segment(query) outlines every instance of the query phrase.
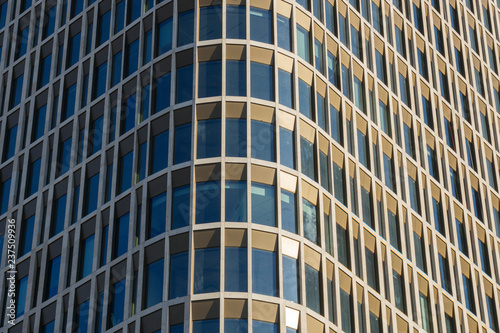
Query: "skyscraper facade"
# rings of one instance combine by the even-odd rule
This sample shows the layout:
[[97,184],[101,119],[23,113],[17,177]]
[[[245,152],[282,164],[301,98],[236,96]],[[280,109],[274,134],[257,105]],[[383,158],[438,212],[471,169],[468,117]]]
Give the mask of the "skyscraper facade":
[[484,0],[295,0],[0,0],[0,332],[142,332],[199,333],[462,332],[500,332],[500,59],[500,1]]

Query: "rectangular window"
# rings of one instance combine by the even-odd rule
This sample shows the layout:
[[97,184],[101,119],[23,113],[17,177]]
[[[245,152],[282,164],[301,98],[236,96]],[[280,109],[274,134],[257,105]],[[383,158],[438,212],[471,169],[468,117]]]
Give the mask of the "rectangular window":
[[280,69],[278,70],[279,82],[279,103],[290,108],[293,108],[293,81],[292,74],[284,70]]
[[[191,160],[191,128],[192,126],[190,122],[185,124],[179,125],[175,127],[174,148],[174,164],[182,163]],[[161,146],[158,146],[158,149],[161,150]]]
[[250,36],[251,40],[264,43],[271,44],[273,43],[273,35],[272,16],[272,12],[268,10],[263,9],[254,7],[250,7]]
[[188,273],[188,252],[172,253],[170,259],[170,266],[169,273],[170,271],[169,284],[169,299],[173,299],[187,295],[187,291]]
[[342,89],[343,93],[348,99],[352,100],[352,96],[351,79],[351,72],[350,68],[346,67],[347,66],[342,65]]
[[236,222],[247,222],[247,190],[246,181],[232,181],[226,180],[225,187],[225,221]]
[[387,210],[390,237],[390,241],[391,245],[399,251],[401,252],[401,248],[400,231],[398,218],[396,214],[389,210]]
[[286,190],[281,189],[281,206],[282,228],[285,230],[293,233],[297,233],[296,216],[295,194]]
[[171,77],[171,73],[169,72],[160,77],[156,78],[154,81],[152,96],[153,100],[152,113],[154,114],[162,111],[170,106]]
[[189,213],[190,211],[190,189],[189,185],[173,188],[172,193],[172,204],[171,229],[175,229],[183,227],[189,225],[190,221]]
[[337,246],[338,258],[339,262],[345,266],[350,269],[350,254],[349,235],[348,230],[344,229],[344,228],[337,224]]
[[226,5],[226,38],[241,39],[245,39],[246,35],[246,10],[245,6]]
[[252,251],[252,278],[253,292],[259,294],[271,296],[277,296],[277,266],[276,253],[274,252],[253,248]]
[[304,198],[302,198],[303,217],[304,237],[315,244],[319,244],[319,228],[318,221],[319,217],[317,213],[317,208],[315,205]]
[[475,216],[481,221],[483,221],[483,212],[482,208],[481,197],[480,192],[473,187],[471,187],[473,203],[474,207]]
[[479,53],[477,39],[476,32],[474,28],[469,25],[469,35],[471,48],[477,53]]
[[247,247],[225,247],[225,292],[247,292],[247,277],[248,273],[247,254]]
[[299,25],[297,25],[297,52],[300,57],[307,62],[311,63],[310,44],[310,34],[308,30]]
[[37,87],[38,89],[44,86],[49,82],[50,78],[52,59],[52,54],[49,54],[40,60],[40,65],[38,79],[38,85]]
[[433,177],[439,182],[439,172],[438,167],[437,156],[436,151],[429,146],[427,146],[427,147],[428,166],[430,175]]
[[221,156],[221,119],[206,119],[204,120],[198,120],[197,125],[197,159],[215,157]]
[[396,176],[394,168],[393,159],[384,153],[383,155],[383,159],[385,175],[385,183],[389,188],[395,192],[396,192]]
[[129,212],[115,220],[114,232],[113,243],[113,259],[118,257],[127,252],[128,244],[129,222]]
[[98,66],[95,71],[93,97],[93,99],[97,98],[104,94],[106,90],[107,72],[107,62],[104,62],[104,63]]
[[117,84],[121,81],[121,77],[122,57],[122,53],[121,51],[113,55],[112,63],[111,80],[112,82],[111,87],[115,86]]
[[98,201],[97,203],[98,196],[95,194],[99,193],[99,173],[87,178],[85,186],[84,202],[83,211],[83,217],[93,212],[97,209]]
[[157,38],[156,43],[157,47],[156,52],[156,56],[161,55],[171,50],[172,46],[172,17],[166,20],[159,23],[157,27]]
[[252,182],[251,189],[252,220],[255,223],[274,227],[276,224],[275,189],[273,185],[262,184],[260,183]]
[[396,25],[395,28],[395,36],[396,46],[398,53],[406,59],[406,53],[405,36],[403,31]]
[[315,154],[314,144],[310,142],[306,139],[301,136],[300,138],[301,152],[301,167],[302,173],[310,178],[316,180]]
[[344,169],[335,163],[333,163],[334,182],[334,186],[335,198],[341,202],[345,205],[347,205],[345,191],[346,191],[345,186],[345,180]]
[[220,96],[222,93],[222,63],[219,59],[214,61],[200,62],[198,65],[198,98],[210,97],[215,96]]
[[427,81],[428,79],[428,73],[427,60],[426,53],[417,48],[417,54],[419,66],[419,72]]
[[390,120],[390,112],[388,107],[385,103],[380,100],[379,99],[379,104],[380,124],[381,128],[388,136],[392,137],[391,125]]
[[107,11],[99,16],[97,30],[97,47],[104,43],[105,42],[109,39],[110,31],[111,11]]
[[11,180],[10,178],[2,182],[0,182],[0,215],[2,215],[7,211],[10,197],[9,194],[10,194]]
[[22,74],[16,78],[13,79],[10,98],[10,106],[9,108],[11,109],[15,107],[21,103],[21,98],[23,94],[23,85],[24,75]]
[[324,47],[322,43],[317,39],[314,39],[314,44],[315,64],[315,68],[323,74],[325,74],[325,70],[324,61],[325,57],[324,56]]
[[80,253],[78,275],[78,279],[81,279],[89,275],[93,270],[93,266],[92,268],[93,263],[94,253],[94,243],[95,235],[92,235],[81,241],[80,249]]
[[410,201],[412,209],[413,209],[420,214],[421,213],[420,208],[420,194],[418,185],[416,180],[415,180],[410,176],[408,176],[408,184],[410,196]]
[[79,57],[81,38],[81,33],[79,33],[71,37],[69,37],[68,44],[68,50],[66,68],[70,68],[71,67],[79,61]]
[[26,198],[37,192],[39,187],[40,174],[41,164],[41,157],[36,160],[30,163],[28,167],[28,170],[26,184],[26,189],[25,198]]
[[199,40],[201,41],[222,38],[222,6],[210,6],[208,7],[200,7],[199,30]]
[[247,144],[246,146],[247,138],[247,132],[246,123],[247,123],[245,118],[226,118],[226,138],[234,138],[234,140],[226,140],[226,156],[239,157],[246,157],[246,152]]
[[408,80],[404,75],[400,73],[399,76],[400,91],[400,95],[402,102],[406,104],[407,106],[411,108],[410,92],[408,84]]
[[251,157],[268,161],[275,161],[274,142],[274,124],[260,121],[256,120],[251,120]]
[[377,50],[375,50],[376,60],[377,76],[383,83],[387,85],[387,75],[386,70],[385,59],[384,55]]
[[180,103],[188,101],[193,98],[193,65],[188,65],[177,69],[176,86],[176,103]]
[[48,267],[47,265],[44,293],[43,301],[51,298],[57,294],[59,282],[60,272],[61,257],[59,254],[58,256],[48,261]]
[[126,44],[125,53],[125,54],[124,77],[126,77],[138,70],[139,45],[140,47],[139,40],[140,39],[135,39],[137,40],[133,41],[127,45]]
[[299,292],[300,278],[298,260],[294,258],[284,255],[282,256],[283,274],[283,296],[286,300],[294,302],[299,304],[299,298],[300,290]]
[[340,305],[342,309],[341,314],[341,322],[342,330],[347,333],[352,333],[354,330],[353,325],[354,327],[353,318],[354,318],[353,314],[353,310],[352,299],[351,295],[346,292],[340,287]]
[[117,191],[117,195],[127,190],[131,187],[132,176],[133,158],[133,152],[130,152],[125,155],[120,157],[118,162],[118,168]]
[[358,77],[354,76],[354,102],[356,106],[357,107],[364,113],[366,114],[365,104],[365,93],[364,84]]
[[[189,10],[178,14],[178,27],[177,42],[177,46],[180,47],[189,44],[193,42],[194,30],[194,10]],[[229,10],[229,5],[227,9]],[[229,15],[227,19],[229,20]]]
[[328,76],[329,80],[333,85],[339,89],[340,89],[339,65],[339,62],[337,57],[333,55],[329,50],[327,54],[328,58]]
[[144,279],[144,297],[143,308],[145,309],[157,304],[161,302],[163,297],[164,268],[164,260],[160,259],[152,263],[147,264],[145,268]]
[[[238,60],[226,60],[226,95],[231,96],[246,96],[246,82],[247,78],[246,73],[246,62]],[[207,84],[211,84],[208,81]],[[280,86],[281,88],[281,81]],[[281,74],[280,77],[281,80]]]
[[125,302],[126,282],[125,278],[113,284],[110,289],[110,299],[108,305],[108,320],[107,327],[108,329],[121,323],[124,319],[124,306]]
[[193,292],[196,294],[202,293],[217,292],[220,290],[220,250],[217,246],[213,248],[204,248],[195,250],[194,277],[194,287]]
[[338,16],[339,20],[339,30],[340,40],[348,49],[349,47],[349,40],[348,33],[347,28],[348,30],[347,23],[347,19],[348,18],[344,17],[340,12]]
[[319,156],[320,164],[320,174],[321,186],[330,192],[331,192],[330,181],[330,173],[329,158],[327,154],[320,150]]
[[291,41],[290,24],[290,20],[289,18],[279,14],[277,14],[277,27],[278,35],[277,33],[278,39],[278,46],[288,51],[291,51],[292,42]]
[[166,200],[166,192],[159,194],[149,200],[148,215],[146,230],[147,239],[152,238],[165,232],[167,203]]
[[433,113],[431,105],[431,103],[426,97],[422,96],[422,103],[423,109],[424,121],[431,129],[435,128],[433,126]]
[[462,274],[464,291],[464,298],[467,309],[476,314],[474,295],[473,287],[471,279],[466,276],[466,275]]
[[461,252],[468,256],[468,245],[466,235],[465,225],[457,219],[456,218],[457,237],[457,241],[459,248]]
[[197,224],[207,223],[220,221],[221,217],[220,210],[221,212],[221,188],[220,181],[209,181],[207,182],[197,183],[196,186],[196,220],[195,220]]
[[322,291],[321,288],[321,277],[320,272],[315,269],[307,264],[305,264],[305,273],[306,295],[306,303],[307,307],[316,312],[320,314],[322,313],[321,298]]
[[[46,117],[46,105],[44,105],[34,111],[33,118],[33,125],[32,130],[31,141],[33,142],[40,138],[44,133],[45,129]],[[6,140],[10,140],[9,136]],[[5,146],[7,147],[10,145],[8,144]]]
[[458,12],[456,8],[450,4],[449,6],[450,10],[450,14],[451,22],[452,27],[460,34],[459,20]]

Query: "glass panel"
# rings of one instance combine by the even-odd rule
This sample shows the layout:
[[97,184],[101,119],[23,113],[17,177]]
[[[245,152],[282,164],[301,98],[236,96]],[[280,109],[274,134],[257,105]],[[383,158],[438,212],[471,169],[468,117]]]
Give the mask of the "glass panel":
[[167,207],[166,202],[166,194],[165,192],[150,199],[149,203],[148,226],[147,235],[147,239],[152,238],[165,232],[166,216],[166,211]]
[[180,125],[175,127],[174,150],[174,164],[182,163],[191,160],[191,123],[186,123],[188,124]]
[[264,9],[254,7],[250,7],[250,34],[251,40],[265,43],[272,44],[273,42],[272,15],[272,12]]
[[251,125],[251,157],[268,161],[275,161],[274,152],[274,124],[255,120],[252,120]]
[[193,289],[195,294],[203,293],[216,292],[220,290],[219,284],[220,284],[220,248],[203,248],[203,249],[195,249],[194,281]]
[[221,119],[207,119],[205,120],[198,120],[197,137],[197,159],[215,157],[221,156]]
[[148,308],[162,301],[163,291],[164,269],[164,259],[159,260],[154,262],[147,265],[145,269],[144,284],[144,289],[145,299],[143,308]]
[[226,156],[239,157],[245,157],[247,148],[246,141],[246,134],[247,130],[246,125],[246,119],[242,118],[227,118],[226,121]]
[[198,74],[198,97],[201,98],[215,96],[220,96],[222,93],[222,64],[220,60],[216,61],[212,61],[204,62],[199,63]]
[[297,233],[296,217],[295,194],[286,190],[281,189],[281,208],[282,228],[287,231],[294,233]]
[[317,213],[316,206],[304,198],[302,198],[303,217],[304,237],[313,243],[318,244],[318,236],[319,232],[318,219]]
[[226,8],[226,38],[245,39],[246,35],[246,23],[245,6],[241,6],[227,5]]
[[[246,62],[237,60],[226,60],[226,95],[231,96],[246,96]],[[210,82],[206,83],[210,85]]]
[[193,42],[194,28],[194,13],[193,9],[188,11],[184,12],[178,14],[178,28],[177,43],[179,47],[189,44]]
[[222,37],[222,6],[211,6],[209,7],[201,7],[200,10],[199,36],[200,41],[213,39],[217,39]]
[[269,185],[258,183],[253,182],[251,189],[252,211],[252,222],[255,223],[275,227],[275,190],[273,185]]
[[190,189],[189,184],[181,187],[175,188],[173,190],[172,218],[172,224],[171,229],[175,229],[183,227],[189,225],[190,203]]
[[226,247],[225,252],[225,291],[230,292],[247,292],[247,248],[243,247]]
[[225,208],[225,221],[238,222],[247,222],[247,187],[245,181],[226,181],[225,186],[225,193],[226,197]]
[[202,223],[217,222],[221,219],[220,215],[221,195],[220,191],[221,191],[220,181],[209,181],[211,182],[197,183],[196,190],[196,223],[198,224]]
[[255,62],[251,62],[251,97],[258,98],[270,101],[274,101],[273,80],[273,67],[269,65],[264,64]]
[[259,249],[253,248],[252,251],[252,279],[253,293],[262,294],[270,296],[277,296],[277,288],[276,257],[276,253]]
[[167,167],[168,159],[169,134],[168,130],[153,136],[151,144],[151,173],[155,173]]

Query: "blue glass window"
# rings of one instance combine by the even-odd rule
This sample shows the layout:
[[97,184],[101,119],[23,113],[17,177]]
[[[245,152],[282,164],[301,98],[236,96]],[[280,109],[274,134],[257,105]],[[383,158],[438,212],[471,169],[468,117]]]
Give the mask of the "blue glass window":
[[[375,50],[376,60],[377,76],[380,80],[386,84],[387,84],[387,76],[386,71],[385,58],[383,54],[382,54],[377,50]],[[420,56],[419,59],[420,61]]]
[[344,95],[351,100],[352,100],[352,96],[351,79],[351,72],[350,68],[346,67],[347,66],[342,65],[342,90]]
[[315,180],[316,178],[315,155],[314,144],[309,141],[302,136],[300,137],[301,155],[301,167],[302,173],[310,178]]
[[170,267],[169,271],[170,273],[169,284],[170,282],[169,291],[169,299],[173,299],[187,295],[188,269],[188,252],[183,252],[179,253],[171,254],[170,261]]
[[144,33],[143,44],[143,61],[142,65],[144,65],[150,62],[151,61],[152,53],[152,28]]
[[193,42],[194,30],[194,10],[190,10],[185,12],[179,13],[178,18],[178,32],[177,41],[178,47],[183,46],[189,44]]
[[[426,79],[428,79],[428,75],[427,60],[426,55],[424,52],[417,48],[418,59],[419,67],[419,73]],[[460,73],[460,65],[458,68]]]
[[366,114],[365,107],[365,94],[364,83],[358,77],[354,76],[354,100],[356,107],[357,107]]
[[294,233],[297,233],[296,217],[295,194],[286,190],[281,189],[281,208],[282,228],[287,231]]
[[139,47],[139,39],[136,39],[136,40],[127,45],[125,51],[125,57],[124,76],[124,78],[138,70]]
[[222,6],[212,6],[208,7],[200,7],[199,38],[200,41],[213,39],[217,39],[222,37]]
[[38,82],[38,88],[40,88],[44,86],[48,83],[50,79],[50,75],[52,59],[52,54],[47,55],[47,56],[40,60],[40,64]]
[[151,173],[155,173],[166,168],[167,167],[168,159],[169,132],[168,130],[153,136],[151,146]]
[[9,202],[10,195],[9,197],[11,184],[11,180],[10,178],[2,182],[0,182],[0,215],[4,214],[7,211]]
[[145,297],[144,304],[144,308],[148,308],[162,301],[163,293],[164,267],[164,261],[165,260],[161,259],[146,265],[145,271],[144,284],[144,291]]
[[226,96],[246,96],[246,62],[237,60],[226,60]]
[[76,332],[79,333],[83,333],[87,332],[88,328],[89,310],[89,300],[86,301],[80,304],[75,307],[75,325],[77,328]]
[[218,333],[219,331],[219,319],[209,319],[207,320],[203,320],[193,321],[192,333]]
[[224,319],[224,324],[225,330],[224,328],[224,333],[245,333],[249,330],[247,328],[248,326],[247,319],[226,319],[228,318]]
[[221,219],[220,213],[221,201],[221,188],[220,181],[208,181],[210,182],[197,183],[196,190],[196,223],[198,224],[202,223],[217,222]]
[[301,79],[299,77],[299,83],[298,87],[299,91],[299,109],[300,113],[304,115],[308,118],[312,120],[313,118],[313,108],[312,91],[312,87]]
[[362,41],[361,34],[355,27],[351,25],[351,33],[352,51],[355,56],[360,60],[363,61],[362,45]]
[[319,229],[317,211],[316,206],[304,198],[302,198],[303,220],[304,233],[304,237],[313,243],[318,244],[319,234]]
[[247,141],[247,135],[246,118],[226,118],[226,156],[237,157],[246,157]]
[[94,245],[95,235],[92,235],[81,241],[80,255],[79,276],[80,279],[85,277],[89,275],[92,271],[92,267],[94,255]]
[[283,297],[287,300],[297,303],[299,303],[299,299],[300,289],[299,290],[300,282],[300,277],[298,261],[297,259],[293,258],[284,255],[282,256],[283,276]]
[[177,69],[177,76],[176,103],[180,103],[191,100],[193,96],[193,65],[188,65]]
[[62,117],[61,121],[63,121],[70,117],[74,114],[75,110],[76,96],[76,87],[77,87],[76,83],[71,86],[65,89],[63,99]]
[[113,55],[112,66],[111,78],[112,82],[112,87],[119,83],[121,81],[121,77],[122,57],[122,53],[121,51]]
[[203,248],[195,250],[194,267],[194,274],[193,278],[194,282],[193,290],[194,294],[216,292],[220,291],[220,250],[217,246],[216,248]]
[[118,170],[117,189],[117,195],[125,191],[131,187],[132,176],[133,152],[130,152],[125,155],[119,158]]
[[280,163],[283,165],[293,169],[295,168],[295,161],[294,140],[294,136],[293,132],[280,126]]
[[262,294],[270,296],[277,296],[277,288],[276,253],[254,248],[252,250],[252,279],[253,293]]
[[83,216],[94,212],[97,208],[98,201],[97,203],[98,196],[95,194],[99,193],[99,172],[86,180],[84,199]]
[[122,106],[121,120],[120,127],[120,134],[124,134],[133,128],[135,124],[136,106],[136,93],[126,98],[125,102]]
[[246,25],[245,6],[226,5],[226,20],[227,18],[226,27],[226,38],[245,39],[246,35]]
[[290,27],[290,20],[289,18],[279,14],[277,14],[277,25],[278,35],[277,33],[278,39],[278,46],[288,51],[291,51],[291,47],[292,43],[291,44]]
[[121,323],[124,319],[124,307],[125,301],[126,283],[126,279],[122,279],[111,286],[109,294],[108,317],[108,323],[107,325],[108,329]]
[[310,35],[308,30],[297,24],[297,54],[303,59],[307,62],[311,63],[310,41]]
[[222,64],[220,60],[215,60],[217,61],[200,62],[198,66],[198,98],[210,97],[215,96],[220,96],[222,89]]
[[99,16],[98,22],[97,39],[97,46],[98,46],[105,42],[109,39],[110,29],[111,11],[108,11]]
[[389,188],[395,192],[396,190],[396,177],[393,163],[392,158],[387,155],[384,152],[383,157],[385,176],[385,183]]
[[22,257],[25,254],[31,251],[32,247],[33,239],[34,225],[35,219],[35,215],[30,216],[32,217],[27,218],[22,222],[21,229],[20,241],[19,245],[18,258]]
[[190,188],[188,184],[184,186],[178,187],[173,189],[172,220],[172,224],[171,229],[175,229],[190,225],[189,224],[190,204]]
[[457,219],[456,220],[456,224],[457,240],[458,246],[460,251],[467,256],[468,256],[468,248],[466,235],[466,231],[464,223],[463,223]]
[[33,120],[32,136],[32,140],[31,141],[33,142],[40,138],[44,134],[46,119],[46,105],[44,105],[34,111]]
[[275,208],[275,189],[273,185],[262,184],[260,183],[252,182],[251,190],[252,210],[252,222],[255,223],[270,226],[275,226],[275,215],[276,217]]
[[167,209],[166,200],[166,191],[154,197],[149,200],[149,209],[147,223],[148,223],[147,230],[147,239],[152,238],[165,232],[166,218],[166,207]]
[[192,126],[190,122],[186,124],[180,125],[175,127],[174,150],[174,164],[182,163],[191,160],[191,128]]
[[340,40],[345,46],[349,48],[349,44],[347,26],[347,20],[343,15],[339,13],[338,18],[339,16],[339,30]]
[[321,304],[321,281],[320,272],[310,266],[306,264],[305,267],[306,296],[306,303],[307,307],[320,314],[322,313]]
[[14,156],[16,145],[17,130],[18,126],[16,125],[12,127],[7,129],[5,135],[4,140],[3,155],[2,162],[4,162]]
[[157,35],[157,50],[156,55],[158,56],[167,52],[171,50],[172,46],[172,18],[170,18],[158,24]]
[[251,40],[255,41],[260,42],[271,44],[273,43],[272,15],[271,11],[259,8],[254,7],[250,7],[250,34]]
[[17,48],[15,54],[15,60],[16,60],[25,55],[27,50],[28,42],[29,31],[29,27],[27,27],[23,29],[23,30],[19,32],[18,37]]
[[81,38],[81,33],[79,33],[71,37],[69,37],[68,46],[67,62],[66,67],[67,68],[71,67],[79,61],[79,57]]
[[274,101],[273,76],[273,66],[255,62],[251,62],[251,97],[258,98],[270,101]]
[[274,124],[255,120],[252,120],[251,125],[251,157],[268,161],[275,161],[274,146]]
[[38,191],[40,177],[41,159],[42,158],[38,158],[38,159],[30,163],[28,167],[28,171],[26,185],[26,194],[25,196],[26,198],[30,196]]
[[13,108],[21,103],[21,99],[23,91],[23,82],[24,76],[22,73],[21,75],[14,79],[13,79],[11,91],[10,104],[10,108]]
[[420,214],[420,197],[418,185],[416,180],[415,180],[410,176],[408,176],[408,184],[410,196],[410,201],[412,209],[413,209]]
[[46,273],[45,285],[44,296],[43,300],[46,300],[56,295],[58,291],[60,272],[61,256],[59,255],[49,261]]
[[335,108],[334,106],[330,105],[330,114],[331,130],[331,134],[332,138],[342,145],[342,136],[343,138],[342,130],[342,126],[341,115],[340,111]]
[[160,77],[156,78],[155,81],[156,84],[153,87],[153,107],[154,113],[159,112],[169,107],[170,105],[171,78],[171,73],[169,72]]
[[293,83],[292,74],[282,69],[278,69],[278,75],[279,81],[278,79],[279,89],[279,103],[290,108],[293,108]]
[[93,99],[97,98],[104,94],[106,90],[107,70],[107,62],[104,62],[104,63],[98,66],[95,71],[94,86]]
[[17,291],[15,299],[17,307],[16,317],[18,317],[22,316],[25,312],[26,303],[27,291],[29,276],[30,275],[26,275],[26,276],[17,281],[16,291]]
[[225,222],[247,222],[247,186],[245,181],[226,181],[225,186],[225,194],[226,198],[225,203]]
[[225,291],[236,292],[247,292],[247,247],[226,247],[225,250]]
[[116,258],[126,253],[128,246],[129,219],[129,213],[128,213],[116,219],[114,227],[113,248],[113,258]]

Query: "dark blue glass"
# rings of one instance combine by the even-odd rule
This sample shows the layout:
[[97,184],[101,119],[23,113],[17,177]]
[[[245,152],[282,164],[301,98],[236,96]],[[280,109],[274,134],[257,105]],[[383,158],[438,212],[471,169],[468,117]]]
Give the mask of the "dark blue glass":
[[187,295],[188,269],[188,252],[180,252],[182,253],[172,254],[170,258],[170,273],[169,284],[170,282],[169,291],[169,299],[173,299]]
[[162,301],[163,293],[164,267],[164,261],[165,260],[161,259],[147,265],[145,271],[145,276],[144,281],[145,297],[144,308],[148,308]]
[[237,60],[226,60],[226,96],[246,96],[246,62]]
[[10,178],[1,183],[0,184],[0,215],[4,214],[7,210],[10,197],[9,194],[10,194],[11,180]]
[[184,185],[186,186],[178,187],[173,189],[172,219],[172,224],[171,229],[175,229],[190,225],[189,224],[190,204],[190,185]]
[[247,319],[225,319],[224,322],[224,333],[246,333],[248,332],[248,328]]
[[191,160],[191,122],[186,124],[175,127],[174,150],[174,164],[182,163]]
[[177,43],[178,47],[184,46],[193,42],[194,28],[194,10],[190,10],[185,12],[179,13],[178,18],[178,28]]
[[90,156],[95,153],[101,150],[103,139],[104,134],[103,131],[103,121],[104,117],[100,115],[100,117],[96,119],[90,123],[89,140],[89,152],[88,156]]
[[119,324],[124,320],[124,308],[125,300],[126,282],[125,278],[113,284],[110,291],[110,298],[108,308],[108,322],[107,327],[110,328]]
[[169,134],[168,130],[154,136],[152,139],[151,166],[151,173],[155,173],[166,168],[168,163],[168,156]]
[[302,136],[300,137],[301,155],[301,167],[302,173],[312,179],[316,179],[315,157],[315,153],[314,144],[309,141]]
[[246,10],[245,6],[226,5],[226,38],[242,39],[246,39],[246,16],[245,14]]
[[263,9],[254,7],[250,7],[250,34],[251,40],[265,43],[272,44],[273,42],[272,12],[268,10]]
[[3,162],[4,162],[14,156],[16,145],[17,130],[18,126],[16,125],[6,130],[6,133],[4,139],[4,145]]
[[226,247],[225,252],[225,292],[247,292],[247,247]]
[[44,293],[44,301],[56,295],[58,291],[58,286],[59,282],[60,272],[61,257],[60,255],[50,260],[47,269],[46,282]]
[[215,96],[220,96],[222,93],[222,64],[220,60],[215,60],[217,61],[200,62],[198,66],[198,98],[210,97]]
[[64,195],[58,198],[54,201],[52,217],[52,222],[49,235],[51,237],[61,232],[64,228],[65,218],[66,214],[67,196],[65,193]]
[[288,51],[291,51],[291,44],[292,46],[290,35],[290,20],[289,18],[279,14],[277,14],[277,28],[278,32],[277,37],[278,35],[278,46]]
[[152,238],[165,232],[166,218],[166,192],[165,192],[150,199],[149,206],[149,214],[147,223],[149,224],[148,229],[148,234],[147,239]]
[[26,52],[28,44],[29,28],[28,26],[21,31],[18,35],[17,47],[15,55],[15,60],[16,60],[23,56]]
[[139,50],[139,39],[136,39],[136,40],[132,42],[126,46],[126,53],[125,55],[126,59],[124,71],[124,77],[126,77],[131,74],[137,71],[138,66]]
[[21,279],[17,282],[16,295],[15,294],[17,309],[16,314],[16,318],[22,316],[25,312],[26,303],[27,291],[29,276],[30,275],[27,275]]
[[293,108],[293,82],[292,75],[293,74],[279,68],[278,74],[279,94],[279,103],[290,108]]
[[111,11],[108,11],[99,16],[98,26],[97,37],[97,46],[98,46],[105,42],[109,39],[110,31],[110,27]]
[[117,3],[115,9],[115,18],[116,16],[114,31],[115,34],[122,30],[124,26],[125,14],[125,0],[124,0]]
[[129,213],[128,213],[115,220],[113,243],[113,258],[116,258],[127,252],[128,245],[129,219]]
[[321,281],[320,272],[310,266],[306,264],[305,267],[306,292],[306,303],[307,307],[320,314],[321,314]]
[[283,297],[287,300],[297,303],[299,303],[299,278],[300,276],[298,268],[298,260],[287,256],[283,255],[282,259],[283,271]]
[[176,103],[180,103],[191,100],[193,97],[193,65],[189,65],[177,69],[176,99]]
[[33,124],[32,135],[32,139],[31,141],[33,142],[40,138],[44,134],[46,118],[46,111],[47,105],[45,104],[39,108],[34,111]]
[[94,245],[95,235],[91,235],[82,241],[81,246],[81,252],[79,274],[79,278],[83,278],[89,275],[92,271],[92,267],[94,255]]
[[219,319],[208,319],[210,320],[193,321],[193,324],[192,333],[218,333],[219,331]]
[[273,185],[270,185],[253,182],[251,189],[252,213],[252,220],[251,222],[255,223],[274,227],[276,224],[275,217],[276,219],[275,206],[275,189]]
[[261,249],[253,248],[252,251],[252,284],[254,293],[272,296],[277,296],[277,275],[276,256],[275,252],[266,251]]
[[14,108],[16,106],[20,104],[23,91],[23,83],[24,75],[22,74],[13,80],[12,87],[10,102],[10,108]]
[[20,241],[19,248],[18,258],[31,251],[32,247],[33,239],[34,225],[35,219],[35,215],[31,216],[31,217],[27,218],[23,221],[22,226]]
[[127,0],[128,7],[127,10],[127,24],[131,23],[132,22],[138,18],[141,14],[143,12],[141,6],[141,0]]
[[97,67],[95,72],[94,87],[94,91],[93,98],[95,98],[99,97],[103,94],[104,94],[106,90],[107,70],[107,62],[104,62],[104,63]]
[[170,329],[169,333],[184,333],[184,325],[182,324],[176,324],[178,325],[174,325],[170,327]]
[[41,327],[41,333],[54,333],[55,326],[55,322],[54,320],[46,324]]
[[200,41],[213,39],[217,39],[222,37],[222,6],[211,6],[209,7],[204,7],[200,8],[199,39]]
[[75,324],[77,328],[76,332],[79,333],[86,333],[88,328],[89,310],[89,300],[88,300],[84,302],[75,307]]
[[304,198],[302,198],[303,218],[304,237],[313,243],[318,244],[319,237],[319,231],[318,218],[316,206]]
[[2,29],[5,27],[7,14],[7,9],[9,2],[7,1],[0,5],[0,29]]
[[29,164],[28,171],[26,187],[26,198],[38,191],[40,175],[41,162],[41,158],[39,158],[35,161]]
[[76,90],[77,86],[76,83],[71,86],[65,89],[64,93],[64,97],[62,111],[62,117],[61,121],[63,121],[70,117],[74,114],[75,110],[76,96]]
[[273,66],[255,62],[251,62],[251,97],[258,98],[270,101],[274,101],[273,76]]
[[79,33],[70,38],[69,36],[68,47],[67,61],[66,68],[67,68],[71,67],[79,61],[79,57],[81,38],[81,33]]
[[299,111],[308,118],[312,120],[313,118],[313,113],[312,92],[312,87],[305,82],[300,79],[299,80]]
[[327,131],[327,119],[325,101],[325,97],[324,97],[319,93],[317,93],[316,96],[317,104],[316,102],[317,112],[317,120],[318,124],[323,130]]
[[226,181],[225,188],[226,201],[225,204],[225,222],[247,222],[247,190],[246,181]]
[[152,37],[153,33],[152,32],[152,28],[144,33],[143,44],[143,58],[142,65],[144,65],[150,62],[151,61],[152,53],[152,42],[153,44]]
[[218,292],[220,289],[220,249],[218,248],[210,248],[196,249],[195,252],[194,275],[194,282],[193,289],[195,294],[203,293]]
[[121,122],[120,127],[120,134],[121,134],[125,133],[133,128],[135,124],[136,106],[136,95],[134,92],[134,94],[127,98],[122,106]]
[[123,156],[119,160],[118,176],[117,185],[117,195],[125,191],[131,187],[132,176],[132,172],[133,152],[129,152],[129,153]]
[[170,105],[171,78],[171,73],[169,72],[160,77],[155,80],[156,85],[153,87],[154,109],[153,107],[154,113],[159,112],[169,107]]
[[226,118],[226,156],[237,157],[246,157],[247,139],[246,118]]
[[172,46],[172,18],[170,18],[160,23],[159,22],[157,32],[157,50],[156,54],[158,56],[171,50]]
[[278,333],[278,325],[274,323],[265,322],[256,320],[252,320],[252,328],[254,332],[265,333]]
[[119,83],[121,81],[121,77],[122,57],[122,53],[121,51],[113,55],[112,66],[111,81],[112,79],[112,87]]
[[75,17],[77,15],[82,12],[83,8],[83,0],[74,0],[72,1],[71,12],[71,18]]
[[270,161],[275,161],[274,146],[274,124],[255,120],[252,120],[251,125],[251,154],[252,158],[255,158]]
[[196,194],[196,223],[198,224],[203,223],[216,222],[220,221],[221,192],[221,188],[220,181],[208,181],[210,182],[197,183]]
[[40,60],[40,65],[38,81],[38,88],[40,88],[44,86],[49,82],[50,78],[52,54],[50,54]]
[[58,162],[58,169],[56,175],[56,177],[65,173],[69,170],[71,155],[72,138],[69,138],[63,142],[59,145],[59,150],[58,155],[59,153]]
[[83,216],[84,216],[93,212],[97,209],[97,202],[98,196],[96,195],[99,191],[99,172],[97,174],[87,179],[85,192],[84,197],[84,211]]
[[199,120],[197,126],[197,158],[203,158],[216,157],[221,156],[221,119],[207,119],[205,120]]

